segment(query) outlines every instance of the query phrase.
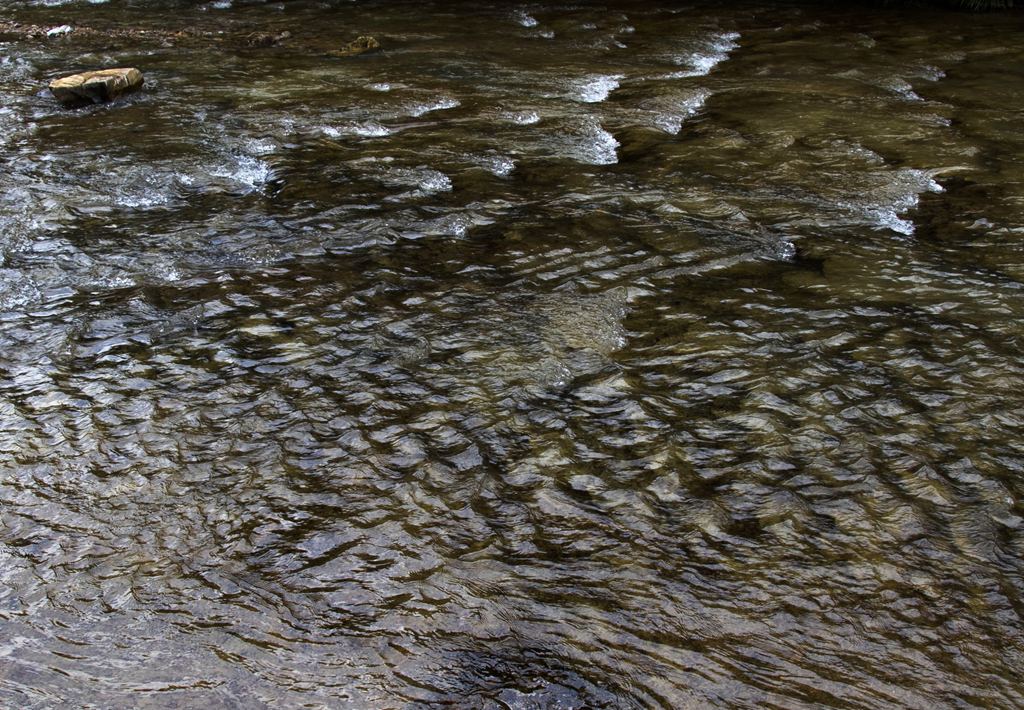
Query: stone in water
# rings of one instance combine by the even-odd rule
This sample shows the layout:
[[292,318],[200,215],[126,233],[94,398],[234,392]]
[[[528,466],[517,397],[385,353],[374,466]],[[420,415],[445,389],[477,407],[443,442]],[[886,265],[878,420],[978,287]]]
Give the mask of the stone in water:
[[136,68],[115,68],[81,73],[54,80],[48,85],[51,92],[64,106],[75,106],[108,102],[119,96],[138,90],[142,86],[144,79],[142,73]]
[[356,56],[365,53],[374,51],[380,49],[380,42],[371,36],[360,36],[355,40],[350,42],[341,49],[330,52],[331,56],[344,57]]

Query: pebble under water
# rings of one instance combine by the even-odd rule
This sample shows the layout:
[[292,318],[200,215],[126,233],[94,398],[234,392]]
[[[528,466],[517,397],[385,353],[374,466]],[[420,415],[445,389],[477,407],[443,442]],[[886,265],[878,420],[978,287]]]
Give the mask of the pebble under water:
[[[524,5],[459,2],[172,2],[0,0],[4,20],[65,29],[37,39],[0,34],[0,707],[191,708],[1024,708],[1024,324],[1024,16],[770,3],[622,2]],[[58,75],[106,66],[138,66],[147,78],[143,92],[107,105],[64,111],[44,89]],[[341,59],[328,53],[364,33],[380,39],[382,52]],[[271,47],[245,40],[252,32],[292,34]]]

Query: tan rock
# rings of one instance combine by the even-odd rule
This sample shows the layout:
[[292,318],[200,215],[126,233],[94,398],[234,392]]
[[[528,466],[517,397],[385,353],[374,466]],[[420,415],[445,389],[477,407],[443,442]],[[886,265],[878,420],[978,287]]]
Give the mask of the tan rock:
[[369,52],[374,51],[380,48],[380,43],[373,36],[361,36],[350,42],[341,49],[330,52],[331,56],[344,57],[354,56]]
[[81,73],[57,79],[48,84],[50,91],[60,102],[67,106],[85,105],[92,103],[104,103],[117,97],[137,90],[143,85],[144,79],[141,72],[134,68],[115,68]]

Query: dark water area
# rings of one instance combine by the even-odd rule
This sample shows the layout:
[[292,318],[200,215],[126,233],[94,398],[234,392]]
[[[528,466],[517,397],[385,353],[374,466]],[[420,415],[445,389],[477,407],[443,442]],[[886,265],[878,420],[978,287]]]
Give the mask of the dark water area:
[[[970,14],[765,3],[466,4],[419,2],[156,3],[0,0],[0,20],[80,30],[39,39],[0,34],[0,708],[1024,708],[1024,362],[1024,21],[1020,13]],[[134,65],[146,75],[145,91],[107,105],[65,111],[44,90],[49,80],[77,70]],[[327,53],[364,33],[379,38],[383,51],[343,60]],[[292,33],[275,46],[249,46],[250,32]]]

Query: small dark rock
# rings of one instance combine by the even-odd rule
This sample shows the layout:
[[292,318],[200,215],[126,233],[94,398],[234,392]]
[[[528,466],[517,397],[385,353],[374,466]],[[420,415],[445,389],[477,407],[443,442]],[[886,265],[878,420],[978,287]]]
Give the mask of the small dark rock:
[[267,47],[274,46],[291,37],[291,33],[287,30],[276,34],[260,32],[255,32],[249,35],[245,39],[245,44],[251,47]]

